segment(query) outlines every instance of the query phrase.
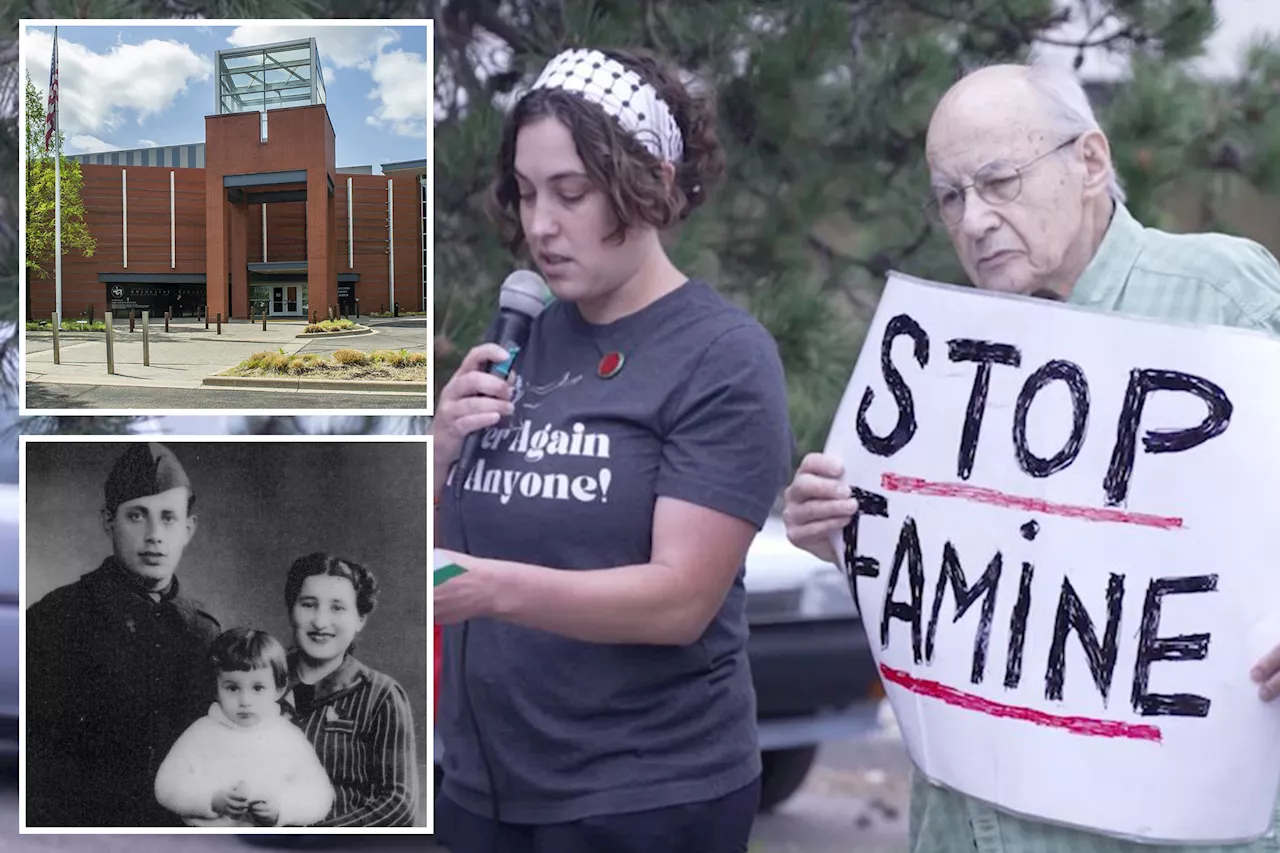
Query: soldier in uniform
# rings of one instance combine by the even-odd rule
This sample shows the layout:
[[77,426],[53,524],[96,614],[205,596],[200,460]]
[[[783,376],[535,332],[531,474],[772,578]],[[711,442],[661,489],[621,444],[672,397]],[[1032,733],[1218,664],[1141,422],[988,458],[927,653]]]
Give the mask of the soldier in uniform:
[[182,731],[206,710],[214,697],[207,666],[207,648],[221,630],[218,620],[182,594],[175,569],[197,526],[193,510],[195,496],[185,471],[171,450],[158,443],[135,443],[118,459],[106,482],[102,522],[114,550],[96,569],[42,597],[26,613],[27,826],[89,826],[182,826],[180,820],[157,804],[152,786],[159,766]]

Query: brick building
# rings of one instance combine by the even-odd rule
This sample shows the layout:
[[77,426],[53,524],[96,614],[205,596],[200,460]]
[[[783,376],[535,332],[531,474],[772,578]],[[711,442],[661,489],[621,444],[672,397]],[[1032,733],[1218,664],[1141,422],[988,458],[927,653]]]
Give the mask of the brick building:
[[[63,317],[75,317],[92,305],[95,316],[137,308],[189,317],[205,305],[210,315],[242,319],[266,309],[268,316],[325,316],[328,306],[340,305],[353,311],[358,298],[361,313],[391,309],[425,311],[428,258],[426,160],[382,164],[380,175],[370,166],[340,168],[335,165],[335,132],[327,111],[321,65],[314,38],[216,52],[216,109],[205,118],[204,143],[80,154],[86,225],[98,244],[92,258],[64,253],[62,265]],[[32,316],[47,317],[56,307],[52,262],[46,278],[28,278],[28,305]]]

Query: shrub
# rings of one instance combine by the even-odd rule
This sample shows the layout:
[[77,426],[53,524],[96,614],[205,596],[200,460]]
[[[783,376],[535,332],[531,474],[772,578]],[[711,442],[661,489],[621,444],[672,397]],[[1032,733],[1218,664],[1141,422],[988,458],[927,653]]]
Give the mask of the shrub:
[[307,325],[304,329],[304,333],[313,333],[339,331],[348,329],[355,326],[353,321],[345,319],[340,319],[336,320],[327,320],[312,324]]
[[333,360],[339,364],[362,365],[368,364],[371,361],[369,355],[361,351],[348,348],[343,348],[334,352],[332,356]]
[[403,366],[408,360],[406,350],[393,351],[395,350],[376,350],[370,355],[374,362],[383,363],[393,366]]

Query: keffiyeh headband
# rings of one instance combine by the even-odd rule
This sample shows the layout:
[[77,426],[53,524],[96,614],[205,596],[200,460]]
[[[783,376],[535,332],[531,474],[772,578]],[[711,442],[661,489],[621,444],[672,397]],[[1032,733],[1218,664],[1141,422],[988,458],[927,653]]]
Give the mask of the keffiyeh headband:
[[577,49],[560,53],[549,62],[533,85],[533,89],[556,88],[578,93],[588,100],[599,105],[648,150],[661,160],[679,163],[683,153],[683,139],[677,123],[668,106],[659,96],[656,90],[635,72],[597,50]]

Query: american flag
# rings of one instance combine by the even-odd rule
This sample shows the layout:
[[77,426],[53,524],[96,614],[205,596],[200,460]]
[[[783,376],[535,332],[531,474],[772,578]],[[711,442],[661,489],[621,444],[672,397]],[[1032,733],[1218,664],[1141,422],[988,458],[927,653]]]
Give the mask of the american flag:
[[45,142],[45,148],[47,152],[51,147],[57,122],[58,88],[58,49],[57,32],[55,27],[50,79],[48,91]]

